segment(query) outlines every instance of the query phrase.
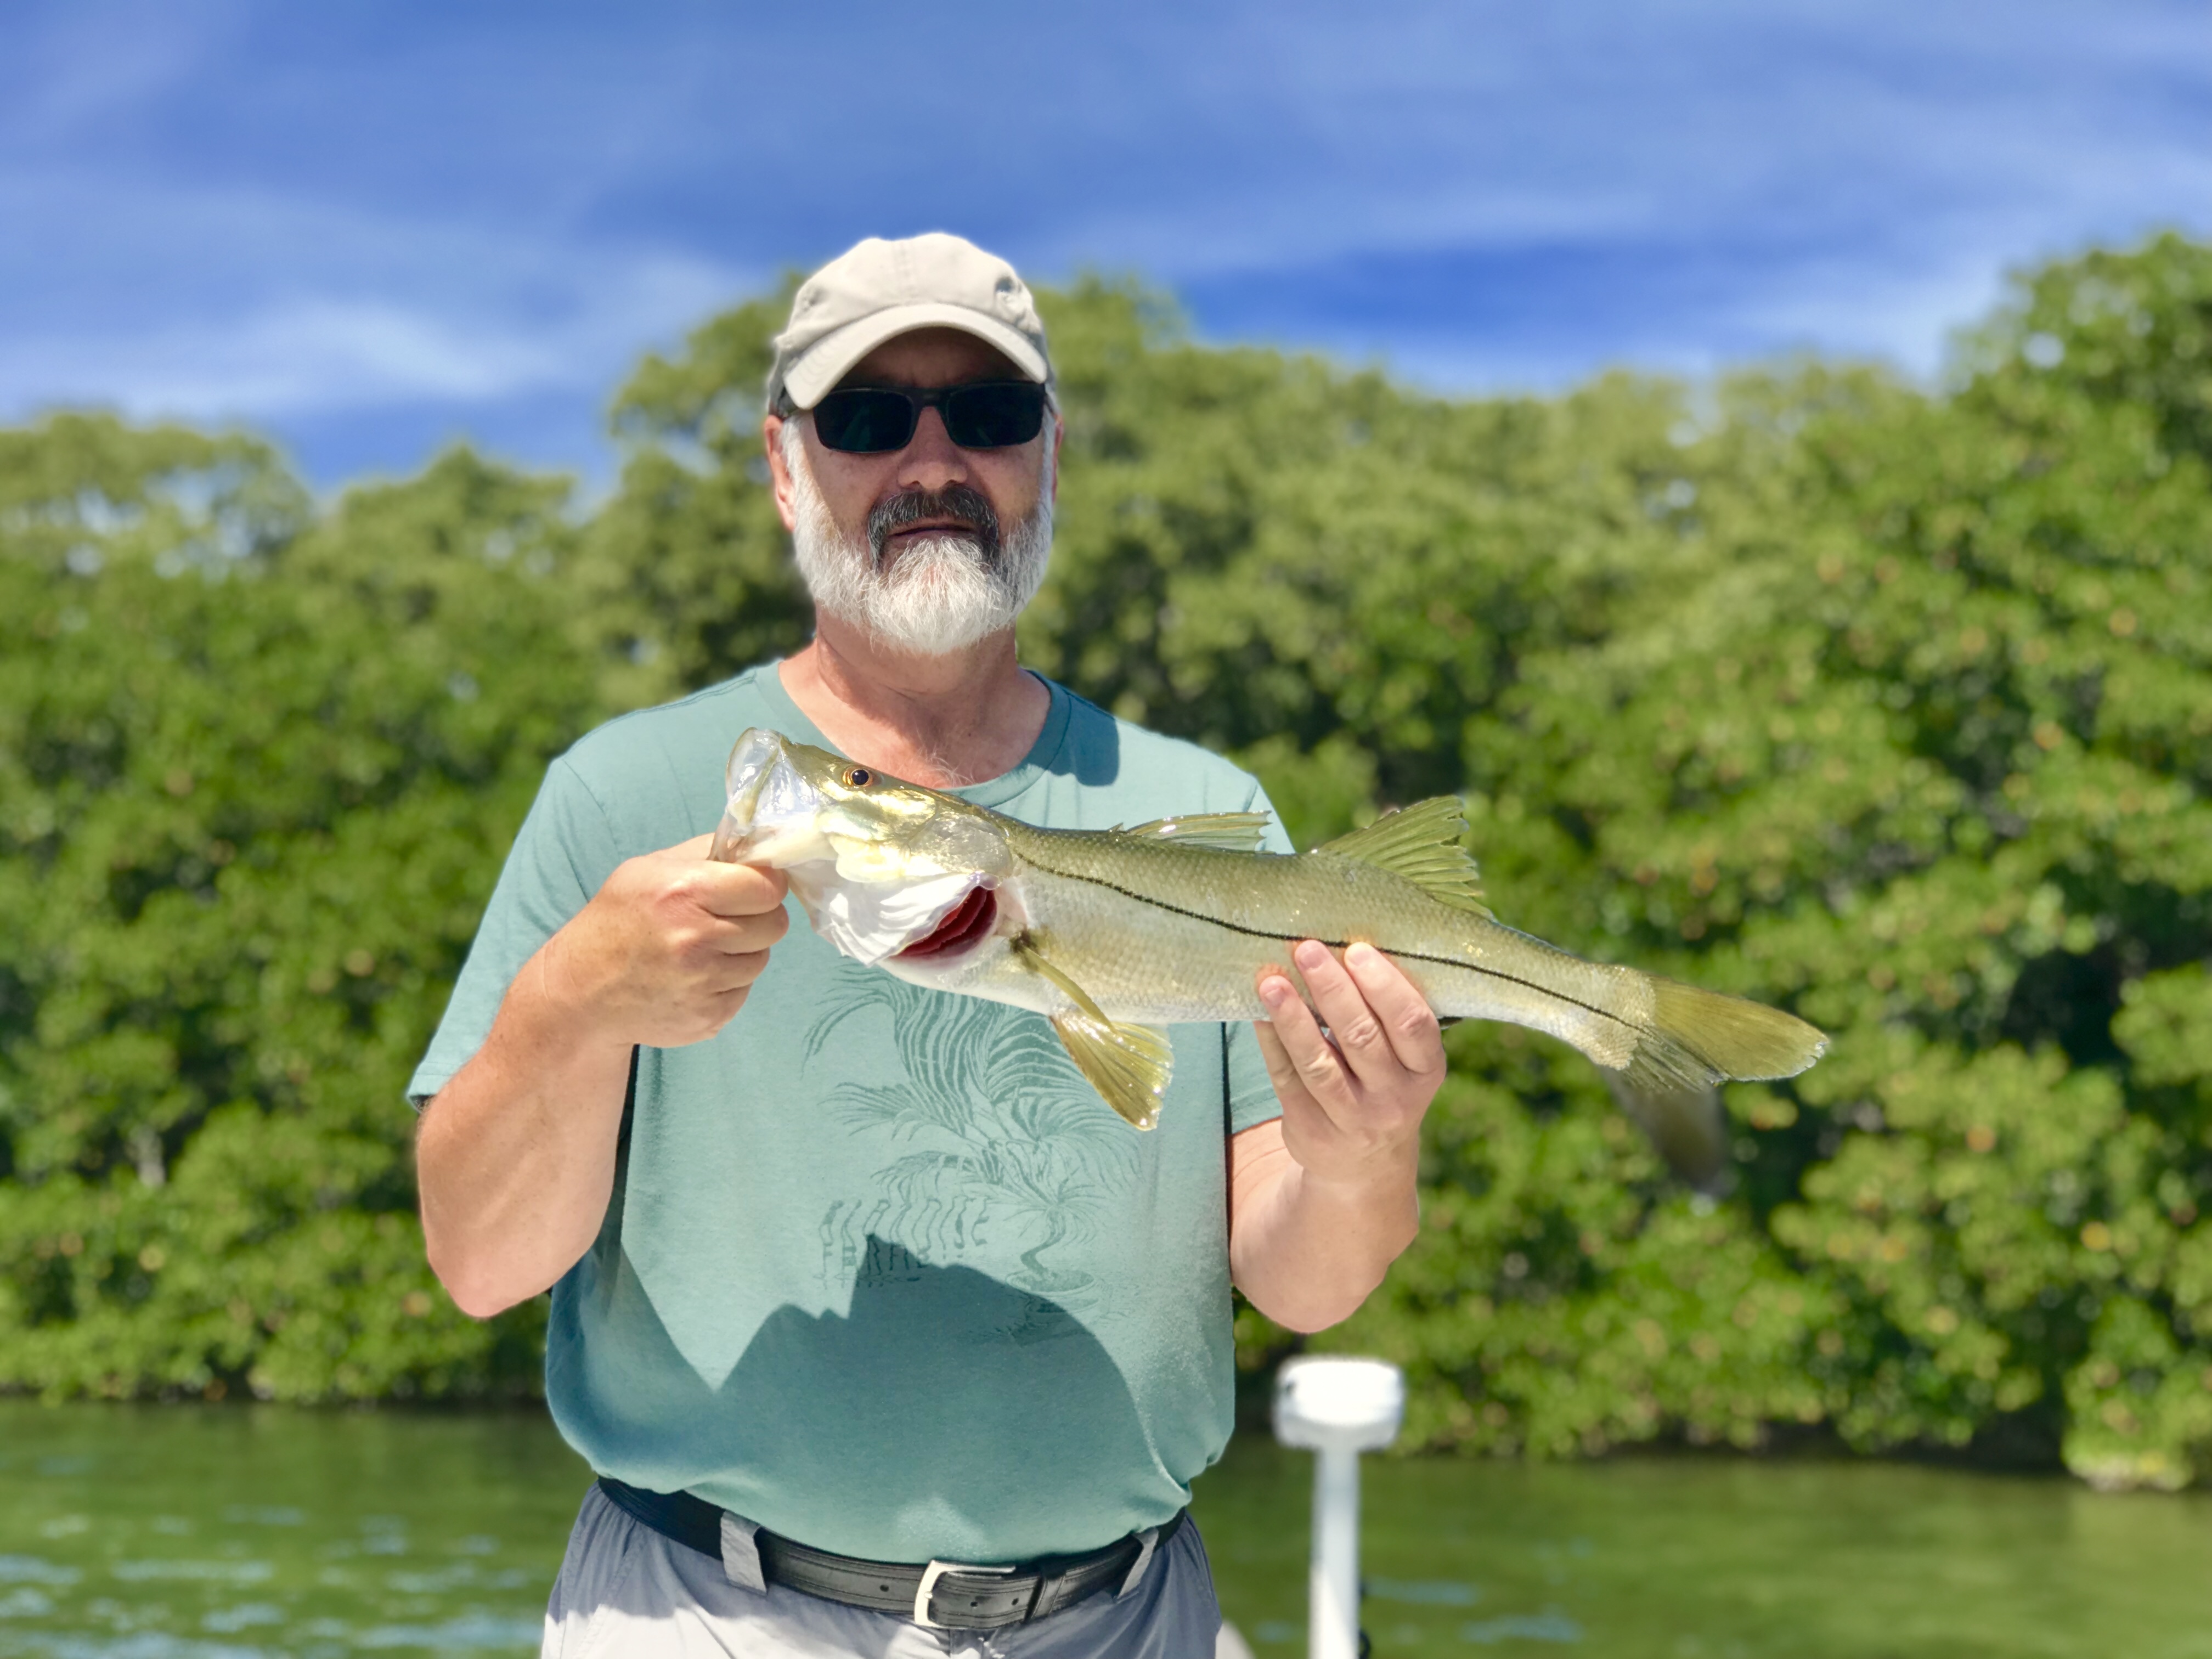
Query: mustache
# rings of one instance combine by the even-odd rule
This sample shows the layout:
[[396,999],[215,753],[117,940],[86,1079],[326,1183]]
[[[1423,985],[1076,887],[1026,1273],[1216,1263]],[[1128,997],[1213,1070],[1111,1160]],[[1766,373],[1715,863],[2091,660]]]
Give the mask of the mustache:
[[954,482],[939,491],[906,490],[879,502],[870,513],[866,528],[873,562],[880,568],[888,537],[909,525],[930,519],[956,519],[973,526],[972,536],[988,563],[997,563],[1003,545],[1000,520],[988,500],[970,486]]

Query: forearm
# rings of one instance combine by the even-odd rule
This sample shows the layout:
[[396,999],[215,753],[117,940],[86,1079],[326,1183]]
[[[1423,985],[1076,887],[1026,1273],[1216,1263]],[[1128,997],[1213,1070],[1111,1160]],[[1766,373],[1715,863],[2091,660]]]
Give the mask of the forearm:
[[433,1269],[464,1311],[485,1317],[549,1288],[592,1246],[611,1200],[629,1066],[635,1047],[674,1048],[711,1038],[738,1012],[787,923],[782,875],[708,860],[712,838],[703,834],[677,846],[625,860],[518,973],[480,1049],[428,1105],[417,1135],[417,1167],[426,1247]]
[[1284,1147],[1276,1125],[1246,1133],[1262,1139],[1235,1159],[1230,1253],[1233,1281],[1258,1310],[1277,1323],[1303,1332],[1320,1331],[1354,1313],[1419,1232],[1419,1206],[1413,1160],[1352,1183],[1322,1180],[1294,1161]]
[[433,1270],[464,1312],[484,1318],[546,1290],[583,1255],[596,1237],[610,1200],[631,1048],[558,1004],[547,992],[543,950],[517,975],[483,1048],[427,1105],[417,1136],[417,1172],[427,1252]]

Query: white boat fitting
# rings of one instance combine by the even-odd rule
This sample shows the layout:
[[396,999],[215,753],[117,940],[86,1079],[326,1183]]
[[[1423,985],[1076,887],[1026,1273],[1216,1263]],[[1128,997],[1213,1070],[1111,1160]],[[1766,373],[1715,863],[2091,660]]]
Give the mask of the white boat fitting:
[[1308,1357],[1287,1361],[1278,1374],[1273,1411],[1275,1436],[1283,1445],[1315,1451],[1316,1457],[1310,1589],[1309,1659],[1358,1659],[1359,1650],[1358,1457],[1362,1452],[1385,1449],[1396,1436],[1404,1411],[1403,1373],[1385,1361],[1365,1358]]

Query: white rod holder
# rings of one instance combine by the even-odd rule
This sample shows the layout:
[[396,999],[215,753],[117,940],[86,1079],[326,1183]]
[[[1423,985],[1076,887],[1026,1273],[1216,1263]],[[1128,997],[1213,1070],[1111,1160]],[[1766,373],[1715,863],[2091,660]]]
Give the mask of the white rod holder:
[[1359,1454],[1387,1446],[1395,1436],[1403,1413],[1403,1376],[1395,1366],[1372,1359],[1304,1358],[1287,1362],[1278,1375],[1273,1415],[1276,1437],[1285,1446],[1315,1450],[1316,1456],[1310,1592],[1309,1659],[1358,1659],[1359,1609]]
[[1349,1449],[1324,1447],[1316,1453],[1313,1516],[1312,1555],[1310,1569],[1310,1659],[1358,1659],[1359,1621],[1359,1490],[1358,1453]]

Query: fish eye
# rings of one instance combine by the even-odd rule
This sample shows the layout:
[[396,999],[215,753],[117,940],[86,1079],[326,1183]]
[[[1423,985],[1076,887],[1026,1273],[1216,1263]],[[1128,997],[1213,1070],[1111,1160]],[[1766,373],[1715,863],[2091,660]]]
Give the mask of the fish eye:
[[841,775],[841,781],[845,787],[857,789],[867,787],[873,781],[872,773],[867,769],[858,765],[847,767]]

